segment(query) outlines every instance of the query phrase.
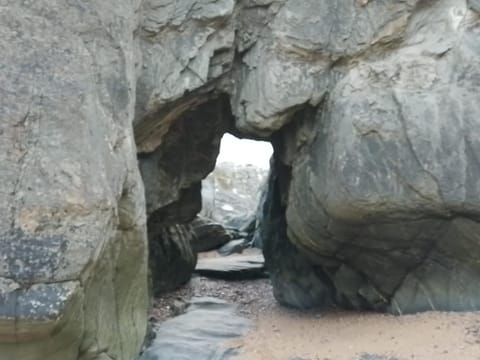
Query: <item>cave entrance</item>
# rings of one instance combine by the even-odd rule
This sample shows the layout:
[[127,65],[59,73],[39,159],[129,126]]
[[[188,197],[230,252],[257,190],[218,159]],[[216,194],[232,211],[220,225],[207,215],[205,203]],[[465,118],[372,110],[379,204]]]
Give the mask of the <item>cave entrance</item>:
[[[242,251],[242,247],[261,246],[258,236],[255,240],[255,231],[258,225],[257,218],[262,195],[265,189],[273,150],[270,142],[244,139],[240,139],[226,132],[221,141],[220,150],[214,171],[202,182],[202,210],[199,216],[223,227],[227,231],[228,237],[219,238],[217,243],[207,244],[202,250],[224,245],[229,237],[234,243],[218,250],[225,253]],[[205,238],[198,241],[207,241]]]
[[207,251],[218,256],[248,252],[253,244],[261,248],[259,225],[256,215],[261,203],[262,187],[266,189],[266,180],[269,170],[269,160],[273,152],[271,144],[263,141],[238,139],[229,133],[237,134],[228,96],[220,95],[197,105],[193,100],[165,108],[151,114],[135,127],[139,166],[142,175],[145,191],[150,270],[154,295],[160,295],[177,288],[188,281],[195,269],[197,262]]
[[270,142],[237,138],[231,134],[237,134],[228,96],[220,96],[198,104],[191,102],[169,107],[153,114],[136,126],[139,167],[143,178],[145,193],[149,250],[150,280],[154,302],[152,317],[158,322],[183,312],[186,305],[195,297],[213,297],[232,303],[242,304],[244,311],[252,311],[249,304],[261,304],[260,300],[273,302],[272,290],[261,248],[260,216],[266,191],[273,149]]

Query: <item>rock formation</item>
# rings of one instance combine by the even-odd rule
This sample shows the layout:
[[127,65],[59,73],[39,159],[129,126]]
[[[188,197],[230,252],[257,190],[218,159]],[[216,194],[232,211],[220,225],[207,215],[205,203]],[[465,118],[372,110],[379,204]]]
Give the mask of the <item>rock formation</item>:
[[198,215],[191,223],[192,229],[195,235],[192,245],[193,249],[196,253],[200,252],[204,252],[220,248],[234,238],[233,233],[229,231],[221,224],[213,222],[212,220]]
[[[229,131],[253,138],[270,139],[275,146],[275,164],[263,219],[265,255],[271,271],[277,297],[282,303],[304,307],[336,302],[346,307],[403,313],[432,309],[447,310],[478,309],[480,288],[472,285],[480,274],[477,262],[478,243],[479,142],[474,134],[478,126],[479,100],[479,18],[477,1],[444,0],[432,1],[410,0],[400,2],[380,1],[269,1],[174,2],[148,1],[142,46],[145,62],[138,84],[136,135],[140,150],[146,152],[161,148],[170,125],[192,108],[211,109],[221,98],[229,101],[219,113]],[[235,127],[228,125],[231,115],[235,121]]]
[[[479,127],[480,96],[478,92],[480,69],[479,14],[469,10],[464,1],[410,2],[398,3],[397,12],[390,14],[383,1],[371,1],[364,9],[357,8],[357,13],[374,10],[376,19],[384,21],[393,16],[399,17],[383,24],[358,46],[346,46],[336,64],[338,72],[323,101],[315,110],[304,113],[296,128],[296,144],[289,143],[291,132],[283,131],[277,146],[279,161],[289,166],[292,176],[289,182],[285,216],[288,240],[310,260],[315,271],[319,267],[333,289],[336,301],[349,307],[402,313],[429,310],[472,310],[480,307],[480,287],[474,285],[480,273],[477,259],[479,248],[479,168],[480,140],[474,135]],[[360,27],[358,15],[352,34],[369,34]]]
[[48,360],[94,359],[100,356],[125,360],[133,360],[138,353],[145,335],[148,301],[147,274],[146,220],[143,187],[138,170],[132,127],[135,105],[136,70],[135,65],[139,54],[133,35],[139,25],[139,3],[130,0],[110,1],[0,1],[0,327],[0,359]]
[[221,137],[227,131],[250,138],[271,140],[276,153],[262,220],[265,254],[278,299],[283,303],[303,307],[336,303],[353,308],[403,313],[425,310],[463,310],[480,308],[480,198],[480,13],[479,0],[332,1],[328,0],[181,0],[55,1],[4,0],[0,2],[0,248],[0,354],[4,359],[50,360],[110,358],[129,360],[136,358],[144,338],[148,303],[146,220],[160,227],[188,223],[200,209],[200,182],[213,169]]

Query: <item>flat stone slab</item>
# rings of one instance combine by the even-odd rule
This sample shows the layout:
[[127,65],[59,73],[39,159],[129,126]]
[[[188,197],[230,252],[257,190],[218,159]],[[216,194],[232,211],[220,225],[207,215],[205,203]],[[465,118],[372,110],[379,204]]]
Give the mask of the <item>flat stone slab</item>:
[[269,277],[265,270],[265,261],[263,255],[259,254],[254,255],[248,255],[230,256],[218,258],[204,258],[198,260],[195,272],[206,277],[229,280],[238,280],[262,278]]
[[162,323],[155,328],[156,337],[151,346],[145,351],[139,360],[224,360],[231,359],[238,354],[236,349],[228,346],[228,340],[245,335],[248,330],[250,324],[249,320],[235,315],[236,306],[216,298],[202,297],[192,299],[191,304],[182,315],[166,321]]
[[237,240],[232,240],[225,244],[217,250],[218,253],[223,256],[228,256],[237,253],[242,253],[244,249],[248,247],[247,241],[244,239],[235,239]]

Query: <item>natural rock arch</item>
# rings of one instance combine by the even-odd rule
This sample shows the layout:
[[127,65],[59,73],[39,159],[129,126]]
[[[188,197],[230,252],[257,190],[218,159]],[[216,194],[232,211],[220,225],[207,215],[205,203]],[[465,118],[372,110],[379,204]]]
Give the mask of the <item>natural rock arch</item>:
[[[479,242],[480,144],[478,135],[480,51],[478,1],[454,0],[389,2],[376,0],[363,4],[348,0],[335,1],[172,1],[6,1],[0,7],[0,116],[0,184],[0,354],[13,359],[38,360],[91,359],[99,356],[130,360],[138,354],[145,335],[147,306],[147,216],[159,216],[159,223],[189,218],[198,208],[198,182],[212,169],[220,135],[227,131],[254,138],[270,139],[275,147],[275,164],[264,215],[265,253],[272,272],[277,298],[285,304],[305,307],[335,302],[348,307],[401,313],[428,310],[463,310],[479,308]],[[197,147],[210,149],[192,165],[182,157],[178,168],[168,161],[175,155],[195,156]],[[183,141],[192,148],[175,150],[176,143]],[[142,182],[137,163],[137,153],[144,176]],[[198,132],[199,138],[186,133],[189,128]],[[144,184],[150,202],[145,205]]]

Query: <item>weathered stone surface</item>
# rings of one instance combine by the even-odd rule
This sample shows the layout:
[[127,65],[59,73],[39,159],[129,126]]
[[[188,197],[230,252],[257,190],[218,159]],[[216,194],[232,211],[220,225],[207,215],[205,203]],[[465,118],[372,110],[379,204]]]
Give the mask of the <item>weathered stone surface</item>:
[[195,241],[195,234],[190,224],[181,224],[166,226],[161,223],[154,223],[151,218],[148,222],[148,235],[149,239],[151,280],[154,295],[159,295],[165,292],[176,288],[189,280],[197,262],[197,255],[191,246]]
[[146,239],[143,190],[136,163],[132,126],[135,100],[135,41],[132,35],[139,23],[135,11],[139,4],[129,1],[5,1],[0,4],[0,163],[0,358],[5,359],[40,360],[89,359],[108,349],[108,354],[117,359],[132,360],[140,350],[146,328],[147,294],[146,267]]
[[[142,48],[147,66],[142,69],[137,110],[136,133],[142,152],[154,154],[168,138],[169,129],[186,113],[218,98],[218,93],[227,94],[230,105],[223,117],[234,116],[236,128],[231,131],[256,138],[271,137],[275,143],[277,174],[265,206],[265,251],[277,297],[283,303],[299,306],[321,305],[334,301],[348,307],[372,309],[400,313],[431,309],[459,310],[478,309],[479,287],[465,285],[476,282],[480,270],[474,261],[477,252],[479,173],[478,157],[479,145],[474,133],[478,126],[479,31],[478,0],[402,1],[303,1],[285,0],[235,3],[221,1],[212,10],[210,2],[185,2],[170,12],[171,4],[147,2],[149,20],[143,28]],[[175,57],[165,56],[167,67],[175,68],[171,76],[153,62],[168,44],[175,44]],[[222,70],[208,73],[221,52]],[[171,40],[182,31],[185,35],[180,42]],[[173,202],[179,197],[177,189],[168,201]]]
[[145,351],[140,360],[169,360],[173,359],[184,360],[225,360],[234,358],[238,354],[235,348],[228,345],[228,340],[244,335],[247,331],[250,324],[248,320],[235,315],[235,306],[215,298],[193,298],[190,305],[187,309],[186,313],[164,322],[155,329],[156,337],[151,347]]
[[195,252],[202,252],[211,250],[216,249],[227,243],[232,239],[232,235],[221,225],[201,216],[197,216],[191,224],[193,232],[195,233],[195,238],[192,244],[193,248]]
[[[156,211],[176,202],[180,202],[191,207],[192,200],[180,201],[181,192],[197,184],[211,172],[215,165],[215,159],[218,154],[221,138],[228,128],[230,120],[228,103],[224,96],[186,113],[172,124],[162,140],[162,145],[152,152],[139,154],[140,168],[145,186],[147,206],[147,215],[152,215]],[[191,212],[185,212],[181,219],[171,219],[181,222],[192,220],[201,207],[200,186],[197,187],[191,196],[198,193],[197,201],[198,207],[194,206]],[[137,138],[137,142],[141,142],[141,138]]]
[[[262,206],[263,216],[260,223],[259,236],[262,240],[262,245],[265,261],[273,286],[275,298],[283,305],[304,308],[327,306],[333,302],[332,295],[332,289],[323,270],[312,262],[291,243],[287,235],[287,227],[284,214],[287,204],[287,190],[291,176],[291,169],[275,159],[272,166],[268,182],[268,190],[265,194],[265,198]],[[278,148],[275,155],[279,154]]]
[[161,144],[161,140],[173,122],[194,107],[206,102],[212,96],[199,96],[189,97],[188,92],[209,86],[214,80],[218,79],[231,68],[234,55],[234,38],[235,30],[232,19],[235,4],[234,0],[223,0],[213,3],[203,0],[172,1],[168,0],[146,0],[143,5],[144,19],[143,23],[141,48],[143,56],[143,66],[137,83],[136,128],[135,132],[140,151],[151,152]]
[[[204,49],[217,46],[219,33],[231,34],[232,28],[240,27],[235,40],[223,43],[225,54],[236,48],[237,55],[224,62],[226,71],[208,81],[182,81],[193,75],[191,69],[168,80],[178,80],[170,93],[165,90],[154,91],[155,85],[141,87],[146,99],[142,111],[148,114],[143,122],[137,119],[140,138],[145,138],[145,149],[157,144],[176,116],[207,101],[219,91],[228,93],[238,131],[257,137],[273,135],[276,142],[276,163],[291,170],[277,173],[280,189],[270,189],[270,198],[276,205],[267,204],[264,219],[267,241],[265,251],[279,299],[284,303],[300,306],[322,305],[333,300],[346,306],[402,313],[430,309],[476,309],[479,289],[462,284],[474,281],[479,271],[472,256],[477,250],[475,234],[478,226],[477,140],[472,135],[477,126],[478,102],[478,1],[443,0],[435,2],[412,0],[393,3],[384,1],[297,1],[245,2],[232,10],[222,2],[216,10],[222,25],[218,27]],[[152,32],[152,39],[144,42],[144,52],[169,38],[173,16]],[[205,32],[212,20],[199,14],[204,21],[186,25],[184,15],[179,15],[178,28]],[[188,63],[200,64],[204,75],[213,57],[201,55],[196,44]],[[196,3],[195,11],[203,14],[205,3]],[[152,125],[160,115],[164,120],[162,126]],[[152,79],[150,70],[144,70],[146,78]],[[176,96],[188,88],[189,94]]]
[[365,51],[370,47],[390,42],[401,37],[416,4],[419,0],[411,0],[402,2],[372,1],[366,6],[362,6],[359,1],[344,0],[333,2],[326,0],[311,0],[300,2],[289,0],[280,2],[272,2],[269,9],[275,13],[262,37],[243,58],[244,68],[241,79],[234,93],[232,109],[237,117],[237,126],[245,131],[256,133],[267,134],[279,129],[290,121],[292,114],[303,104],[318,105],[329,88],[331,80],[330,68],[341,59],[354,56]]
[[308,139],[306,148],[294,158],[286,219],[290,241],[325,270],[334,285],[337,301],[348,306],[401,313],[428,310],[475,310],[480,308],[480,288],[473,285],[480,274],[477,258],[478,247],[480,172],[478,158],[480,143],[475,135],[479,127],[480,99],[477,89],[480,85],[478,17],[468,10],[464,1],[441,1],[416,8],[402,34],[402,41],[379,57],[362,57],[337,81],[325,103],[314,117],[316,137]]

